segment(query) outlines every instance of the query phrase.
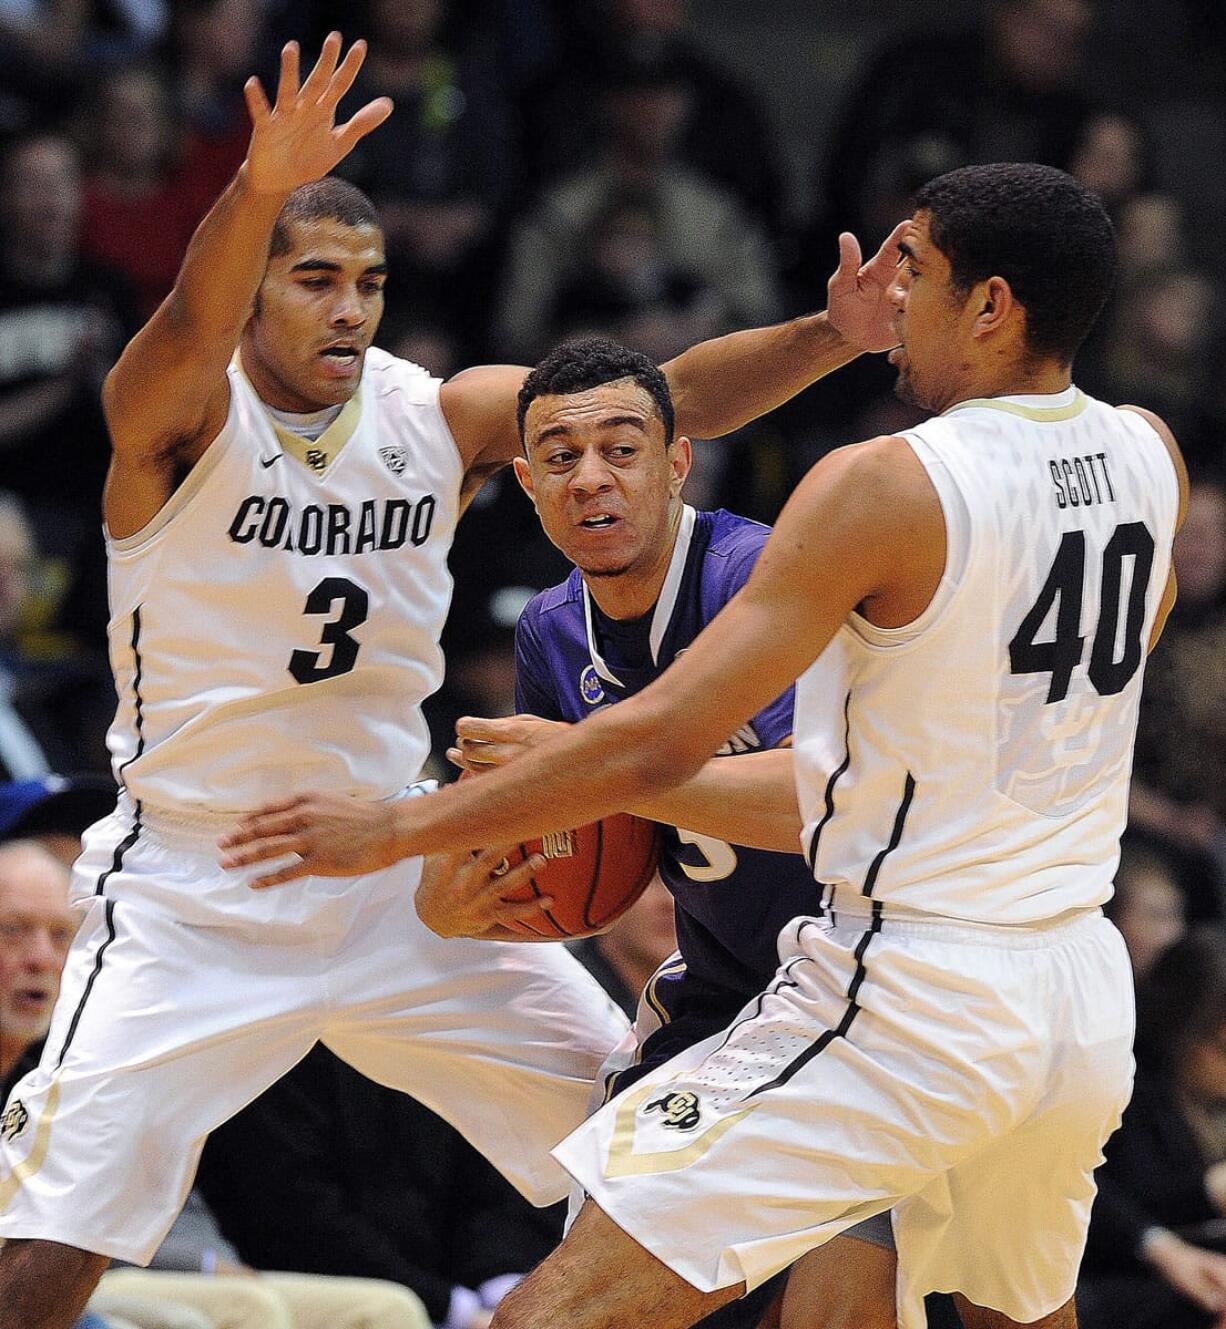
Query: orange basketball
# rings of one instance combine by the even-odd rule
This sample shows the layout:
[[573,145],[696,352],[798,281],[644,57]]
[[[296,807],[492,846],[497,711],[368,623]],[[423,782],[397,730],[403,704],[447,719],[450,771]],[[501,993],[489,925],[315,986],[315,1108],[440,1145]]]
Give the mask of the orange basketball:
[[657,823],[629,814],[615,814],[597,822],[522,843],[507,859],[510,868],[536,852],[545,855],[546,863],[529,883],[504,899],[523,900],[549,895],[555,903],[528,921],[506,925],[525,934],[547,937],[582,937],[606,928],[630,908],[644,892],[655,871],[659,857],[660,833]]

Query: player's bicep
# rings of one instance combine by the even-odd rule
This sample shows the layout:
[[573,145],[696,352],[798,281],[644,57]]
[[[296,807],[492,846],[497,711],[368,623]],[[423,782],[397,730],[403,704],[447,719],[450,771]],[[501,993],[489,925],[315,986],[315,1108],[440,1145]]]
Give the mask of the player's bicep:
[[134,337],[108,375],[103,386],[102,400],[114,453],[132,466],[159,459],[169,452],[203,450],[224,424],[229,404],[227,369],[234,344],[206,345],[177,320],[169,299]]
[[521,366],[503,365],[486,365],[464,370],[445,382],[440,389],[440,406],[467,470],[479,470],[489,473],[508,463],[519,451],[517,409],[518,393],[529,370]]
[[786,505],[748,581],[681,658],[658,681],[647,721],[664,723],[671,712],[687,716],[682,728],[688,759],[703,759],[718,748],[736,728],[777,698],[819,656],[855,607],[881,594],[912,590],[917,547],[942,544],[945,532],[938,499],[913,452],[898,439],[883,439],[831,454],[811,470]]

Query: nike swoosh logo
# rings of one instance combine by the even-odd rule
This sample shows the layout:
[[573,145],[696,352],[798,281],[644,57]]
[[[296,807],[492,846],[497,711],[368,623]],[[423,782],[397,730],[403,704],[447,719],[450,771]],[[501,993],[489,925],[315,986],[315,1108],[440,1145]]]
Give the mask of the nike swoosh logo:
[[278,453],[269,458],[260,457],[260,464],[262,468],[266,469],[272,466],[284,454]]

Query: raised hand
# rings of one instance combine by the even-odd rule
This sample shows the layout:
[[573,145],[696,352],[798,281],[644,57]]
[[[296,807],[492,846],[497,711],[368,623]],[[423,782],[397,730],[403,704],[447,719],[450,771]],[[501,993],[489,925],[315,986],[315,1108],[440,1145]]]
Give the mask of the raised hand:
[[831,325],[850,343],[863,351],[878,352],[889,350],[899,343],[894,326],[895,309],[889,294],[898,264],[898,245],[909,222],[903,221],[896,226],[870,261],[863,264],[859,241],[848,231],[839,236],[840,259],[838,267],[828,282],[827,318]]
[[293,41],[282,49],[279,80],[275,104],[270,106],[259,78],[251,77],[243,90],[254,127],[245,162],[250,188],[260,193],[285,194],[328,173],[367,135],[392,113],[392,101],[381,97],[363,106],[347,123],[336,125],[336,107],[353,84],[367,52],[364,40],[355,42],[341,61],[342,38],[336,31],[326,37],[317,63],[304,82],[299,82],[299,46]]

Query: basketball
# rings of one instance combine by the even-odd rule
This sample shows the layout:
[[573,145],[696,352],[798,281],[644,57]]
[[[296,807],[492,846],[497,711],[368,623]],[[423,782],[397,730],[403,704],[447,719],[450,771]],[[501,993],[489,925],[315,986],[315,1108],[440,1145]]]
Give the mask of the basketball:
[[509,928],[528,935],[564,938],[584,937],[607,927],[628,910],[643,894],[657,867],[661,831],[656,823],[630,814],[616,814],[576,829],[556,832],[522,843],[508,857],[508,869],[535,853],[544,855],[546,863],[529,883],[505,898],[512,902],[548,895],[554,904],[530,920],[508,923]]

